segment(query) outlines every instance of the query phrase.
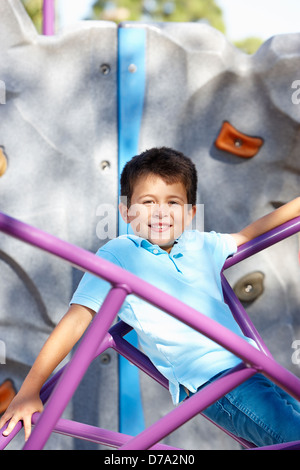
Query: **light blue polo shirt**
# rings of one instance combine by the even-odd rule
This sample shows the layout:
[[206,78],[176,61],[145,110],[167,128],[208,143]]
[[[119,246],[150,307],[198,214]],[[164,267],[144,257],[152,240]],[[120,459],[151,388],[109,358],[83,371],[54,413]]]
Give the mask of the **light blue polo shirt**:
[[[237,249],[235,241],[231,235],[193,231],[185,231],[175,243],[170,253],[142,238],[132,235],[123,235],[109,242],[99,249],[97,255],[127,270],[218,322],[240,336],[245,338],[227,306],[224,302],[221,283],[220,273],[226,258],[234,253]],[[174,404],[179,403],[180,383],[193,393],[203,384],[215,375],[238,364],[241,360],[219,345],[183,323],[134,295],[128,295],[119,313],[120,318],[135,329],[138,335],[140,346],[156,367],[169,381],[169,388]],[[81,304],[97,312],[111,287],[109,283],[86,272],[72,298],[71,303]],[[247,342],[255,345],[254,341],[246,337]]]

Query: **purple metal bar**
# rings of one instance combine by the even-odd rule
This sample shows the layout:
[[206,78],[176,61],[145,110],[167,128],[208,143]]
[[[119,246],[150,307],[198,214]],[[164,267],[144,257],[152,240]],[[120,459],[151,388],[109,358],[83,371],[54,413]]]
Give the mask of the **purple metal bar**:
[[[152,286],[150,290],[148,284],[134,275],[103,259],[101,259],[93,254],[79,247],[63,241],[58,238],[53,236],[10,217],[0,212],[0,231],[39,248],[63,259],[82,270],[90,272],[105,279],[112,284],[121,284],[125,281],[132,292],[159,307],[160,299],[156,300],[156,294],[160,298],[162,293],[165,300],[174,299],[167,294]],[[241,260],[279,241],[300,231],[300,217],[288,223],[277,229],[279,231],[272,236],[266,235],[258,238],[258,243],[261,248],[257,249],[255,241],[243,245],[236,255],[225,262],[225,269],[237,263]],[[178,301],[182,307],[183,302]]]
[[119,286],[111,289],[98,313],[97,313],[77,349],[73,357],[66,368],[48,401],[30,437],[24,447],[24,450],[37,450],[43,448],[55,425],[79,384],[88,367],[93,360],[99,344],[102,342],[108,329],[111,325],[122,305],[126,297],[130,291],[123,286]]
[[42,12],[43,16],[42,27],[42,31],[43,35],[54,35],[55,33],[55,0],[43,0],[43,7]]
[[8,422],[6,423],[0,431],[0,450],[2,450],[8,445],[10,441],[14,439],[14,438],[22,428],[23,426],[21,421],[19,421],[16,425],[12,432],[8,435],[10,436],[3,436],[3,431],[7,428],[8,424]]
[[[253,365],[255,370],[260,370],[292,394],[299,399],[300,381],[295,376],[278,365],[275,361],[258,351],[243,340],[198,312],[186,306],[181,302],[173,298],[118,267],[98,258],[94,255],[79,248],[62,241],[43,232],[0,213],[0,230],[6,233],[29,243],[62,258],[83,269],[104,278],[113,284],[122,282],[126,278],[126,285],[136,294],[191,326],[225,347],[241,358],[247,363]],[[284,230],[280,229],[279,239],[282,239],[300,230],[300,218],[293,223],[285,225]],[[279,241],[277,233],[268,238],[268,246]],[[246,255],[250,255],[260,250],[248,248]],[[260,240],[261,249],[265,248],[264,243]]]
[[[236,254],[226,260],[223,269],[223,271],[251,256],[267,248],[300,231],[300,216],[274,229],[241,246],[238,250]],[[222,273],[222,284],[225,301],[230,305],[230,308],[235,319],[245,335],[255,340],[255,341],[259,347],[267,356],[272,357],[272,355],[250,319],[246,311],[232,289],[224,275]]]
[[[130,328],[124,323],[121,320],[118,324],[111,328],[110,332],[112,336],[112,342],[111,347],[126,358],[133,364],[140,368],[140,369],[167,389],[169,389],[169,384],[167,379],[156,369],[148,358],[129,343],[121,337],[126,334]],[[243,439],[239,438],[226,430],[225,430],[215,423],[212,423],[218,427],[224,432],[242,445],[247,449],[253,446],[248,442]],[[201,413],[208,421],[212,421],[210,419]],[[215,387],[219,387],[216,381],[215,383]]]
[[[87,251],[63,241],[44,232],[0,213],[0,230],[8,234],[40,248],[64,259],[83,270],[88,271],[103,278],[112,283],[122,284],[124,280],[133,293],[174,316],[180,320],[214,340],[235,354],[243,360],[252,364],[261,371],[260,361],[264,361],[264,368],[268,375],[276,381],[284,379],[283,387],[290,386],[289,392],[297,397],[299,396],[299,379],[283,369],[274,376],[274,365],[272,360],[262,355],[254,348],[236,335],[199,312],[187,306],[182,302],[152,286],[130,273],[107,261],[102,259]],[[278,238],[282,239],[300,230],[300,217],[292,223],[285,224],[285,230],[277,229],[281,236],[268,236],[268,244],[276,243]],[[247,252],[253,255],[254,249]],[[267,246],[265,242],[261,250]]]
[[[153,365],[146,355],[135,348],[122,337],[133,329],[124,322],[120,321],[112,327],[110,329],[96,351],[94,359],[104,352],[107,348],[112,348],[146,373],[163,386],[168,389],[168,382]],[[50,396],[62,374],[68,365],[67,363],[47,381],[41,390],[41,399],[44,404]],[[20,421],[12,433],[8,436],[3,436],[2,433],[7,426],[6,424],[1,431],[0,429],[0,450],[4,449],[8,444],[22,428],[22,424]],[[72,427],[72,422],[69,422],[65,430],[65,434],[73,435],[71,431]],[[123,445],[127,440],[123,440],[119,442],[119,445]],[[52,432],[56,432],[57,426],[56,425]],[[36,417],[32,424],[36,424]],[[100,442],[100,443],[109,445],[108,443]],[[62,430],[62,425],[60,425],[60,430]],[[77,428],[75,424],[75,428],[74,433]],[[132,437],[128,435],[128,439]]]
[[[53,432],[93,442],[111,447],[118,448],[134,437],[129,435],[107,430],[93,426],[61,418],[54,427]],[[180,449],[161,444],[159,444],[152,447],[152,450],[178,450]],[[40,413],[35,413],[32,418],[32,423],[35,425],[38,421],[40,417]]]
[[[146,355],[138,350],[125,340],[122,337],[129,332],[132,328],[120,320],[118,323],[111,328],[104,341],[100,346],[97,355],[101,354],[108,347],[112,348],[129,360],[133,364],[140,368],[140,369],[167,389],[169,388],[168,380],[158,372]],[[226,430],[222,429],[216,423],[212,423],[246,448],[252,447],[250,443],[242,439],[235,436]],[[218,387],[217,382],[214,386]],[[204,414],[203,416],[210,421]]]
[[133,346],[127,341],[115,334],[113,338],[113,343],[112,347],[120,354],[127,359],[160,384],[167,389],[169,388],[169,383],[167,379],[154,367],[152,363],[147,356]]
[[300,442],[298,441],[292,441],[294,442],[289,442],[278,444],[267,446],[261,447],[257,447],[250,450],[300,450]]
[[[168,382],[153,365],[149,359],[141,352],[135,348],[122,337],[133,329],[123,322],[121,320],[111,328],[98,348],[95,354],[95,358],[109,348],[111,348],[117,351],[163,386],[168,389]],[[63,419],[59,419],[52,431],[67,435],[71,437],[76,437],[87,440],[114,447],[118,447],[126,443],[132,436],[116,433],[112,431],[107,431],[93,427],[86,425]],[[45,404],[67,366],[67,364],[48,380],[42,388],[40,396],[43,403]],[[8,444],[22,428],[22,424],[20,421],[9,436],[3,436],[2,433],[7,426],[6,424],[0,432],[0,450],[4,449]],[[159,450],[173,449],[172,447],[160,445],[153,448]],[[32,424],[36,424],[40,413],[36,413],[32,419]]]
[[255,369],[246,368],[238,370],[232,371],[218,379],[218,386],[214,383],[208,385],[201,391],[182,403],[166,415],[121,447],[120,450],[147,449],[182,425],[216,401],[238,385],[252,376],[257,372]]
[[[40,397],[43,403],[45,404],[52,392],[56,385],[58,381],[68,364],[64,366],[53,375],[44,385],[41,390]],[[99,356],[103,352],[109,348],[113,347],[114,342],[112,337],[110,333],[108,332],[105,336],[104,340],[102,342],[98,348],[96,353],[94,357],[94,359]]]
[[224,265],[224,270],[261,251],[295,234],[300,231],[300,216],[293,219],[270,231],[241,246],[238,250],[236,254],[231,257],[227,259]]
[[[168,381],[153,365],[147,356],[133,346],[126,340],[122,337],[132,330],[132,327],[130,327],[122,321],[118,321],[117,324],[110,328],[109,332],[106,334],[104,339],[99,346],[95,354],[94,359],[97,357],[110,347],[127,359],[133,364],[140,368],[144,372],[164,387],[168,389]],[[58,380],[67,366],[67,364],[48,380],[42,388],[40,396],[43,403],[45,403],[51,394]]]
[[242,332],[248,337],[253,339],[256,343],[262,352],[268,356],[273,357],[265,344],[263,340],[254,326],[246,311],[243,307],[224,275],[224,274],[221,275],[224,298],[225,301],[230,307],[231,312],[236,321],[241,328]]

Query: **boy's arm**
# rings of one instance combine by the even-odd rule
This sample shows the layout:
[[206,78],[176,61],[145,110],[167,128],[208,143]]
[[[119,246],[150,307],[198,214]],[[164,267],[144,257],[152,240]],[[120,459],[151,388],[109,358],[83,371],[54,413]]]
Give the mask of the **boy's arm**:
[[83,334],[90,322],[95,312],[85,307],[75,304],[73,304],[55,328],[45,343],[22,385],[19,391],[0,420],[0,429],[10,418],[10,422],[3,434],[8,435],[13,429],[18,421],[22,420],[24,425],[25,433],[25,439],[27,440],[31,431],[31,417],[34,412],[38,411],[42,411],[43,406],[39,396],[41,388],[46,380],[57,366],[65,357],[70,351]]
[[297,198],[284,205],[265,216],[257,220],[249,225],[239,232],[231,235],[235,238],[238,247],[239,246],[257,237],[298,216],[300,216],[300,197]]

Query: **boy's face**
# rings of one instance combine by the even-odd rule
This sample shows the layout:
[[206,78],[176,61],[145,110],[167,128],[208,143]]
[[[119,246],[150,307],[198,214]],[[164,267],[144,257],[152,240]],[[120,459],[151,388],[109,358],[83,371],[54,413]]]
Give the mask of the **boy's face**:
[[167,184],[163,179],[156,175],[151,174],[140,178],[135,185],[131,200],[131,205],[129,210],[126,205],[121,203],[119,207],[122,217],[125,222],[130,224],[135,234],[140,237],[144,238],[157,245],[169,252],[173,246],[174,242],[191,222],[196,212],[196,206],[188,205],[186,189],[181,182],[171,184]]

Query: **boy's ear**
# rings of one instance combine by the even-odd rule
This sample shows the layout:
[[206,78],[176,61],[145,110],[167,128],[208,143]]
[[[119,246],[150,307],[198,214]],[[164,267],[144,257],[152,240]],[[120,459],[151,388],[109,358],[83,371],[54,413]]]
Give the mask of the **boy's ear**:
[[188,216],[190,219],[191,222],[192,220],[195,216],[196,215],[197,207],[196,205],[191,205],[193,206],[189,207],[188,212]]
[[192,222],[192,221],[196,214],[197,208],[197,206],[195,205],[189,205],[188,211],[186,215],[185,216],[185,228],[188,228]]
[[129,223],[128,216],[128,206],[121,202],[119,205],[119,211],[124,222],[128,224]]
[[197,208],[197,206],[196,205],[192,205],[191,210],[190,208],[191,213],[191,217],[194,218],[196,214]]

